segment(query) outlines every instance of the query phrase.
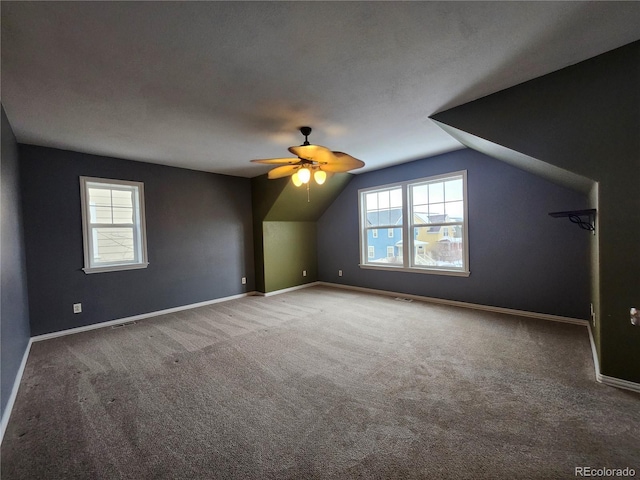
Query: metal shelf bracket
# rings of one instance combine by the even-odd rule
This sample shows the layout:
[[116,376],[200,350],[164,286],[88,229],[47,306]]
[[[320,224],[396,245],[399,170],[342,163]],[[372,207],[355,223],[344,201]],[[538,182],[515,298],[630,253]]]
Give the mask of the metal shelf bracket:
[[[548,214],[552,217],[557,218],[567,217],[573,223],[577,224],[581,228],[585,230],[591,231],[595,236],[595,231],[596,209],[588,209],[584,210],[567,211],[557,212],[553,212]],[[583,220],[583,217],[586,217],[586,220]]]

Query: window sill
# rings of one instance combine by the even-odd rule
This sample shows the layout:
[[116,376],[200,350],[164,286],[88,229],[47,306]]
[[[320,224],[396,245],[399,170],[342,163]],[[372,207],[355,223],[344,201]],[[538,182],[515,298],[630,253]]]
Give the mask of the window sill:
[[367,269],[389,271],[398,271],[402,272],[426,274],[443,275],[465,277],[470,277],[470,271],[462,271],[442,269],[432,268],[428,269],[420,268],[408,268],[400,266],[377,265],[373,264],[359,264],[359,267],[363,269]]
[[90,274],[108,272],[127,270],[140,269],[146,268],[150,264],[147,262],[144,263],[132,264],[110,265],[102,267],[86,267],[82,268],[85,274]]

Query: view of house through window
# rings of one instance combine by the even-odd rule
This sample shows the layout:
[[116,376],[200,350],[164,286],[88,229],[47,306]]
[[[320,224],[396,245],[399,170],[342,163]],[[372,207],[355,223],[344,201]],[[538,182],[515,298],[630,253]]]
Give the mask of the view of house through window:
[[84,272],[89,273],[146,267],[147,263],[143,197],[143,184],[139,182],[129,182],[85,177],[81,177],[82,206],[83,216],[83,233],[85,260]]
[[[432,177],[381,187],[360,190],[361,254],[361,267],[391,268],[430,272],[468,274],[468,247],[466,223],[466,171]],[[377,235],[380,228],[387,229],[388,236]],[[405,238],[410,241],[405,245]]]

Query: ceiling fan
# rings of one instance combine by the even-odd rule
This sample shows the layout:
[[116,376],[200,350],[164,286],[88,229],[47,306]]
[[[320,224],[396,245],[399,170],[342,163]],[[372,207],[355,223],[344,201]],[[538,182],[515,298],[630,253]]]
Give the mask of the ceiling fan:
[[291,153],[297,156],[297,158],[279,158],[250,160],[252,162],[273,165],[281,165],[268,172],[268,179],[275,179],[291,175],[294,185],[299,186],[309,183],[312,174],[317,184],[323,184],[327,178],[327,173],[347,172],[365,166],[364,162],[342,152],[331,151],[324,146],[309,144],[308,137],[313,128],[304,126],[299,129],[305,139],[304,143],[300,146],[293,146],[288,149]]

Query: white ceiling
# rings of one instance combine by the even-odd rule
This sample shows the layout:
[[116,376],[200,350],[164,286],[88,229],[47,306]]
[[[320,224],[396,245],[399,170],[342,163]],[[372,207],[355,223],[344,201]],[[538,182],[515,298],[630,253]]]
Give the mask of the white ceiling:
[[640,39],[640,2],[114,2],[2,2],[2,103],[19,142],[249,177],[263,174],[270,168],[249,163],[249,159],[289,156],[286,147],[303,143],[297,128],[305,124],[314,128],[309,141],[348,153],[366,162],[366,171],[460,148],[460,144],[427,118],[432,114],[562,68]]

